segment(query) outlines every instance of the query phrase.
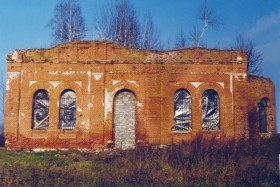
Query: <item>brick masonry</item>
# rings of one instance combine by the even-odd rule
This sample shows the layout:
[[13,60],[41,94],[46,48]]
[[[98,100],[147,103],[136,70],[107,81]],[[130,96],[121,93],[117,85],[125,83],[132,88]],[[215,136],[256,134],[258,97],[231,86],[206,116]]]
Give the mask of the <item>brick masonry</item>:
[[[238,139],[244,137],[260,138],[275,135],[276,128],[274,84],[266,78],[247,75],[247,55],[239,51],[194,48],[170,51],[156,51],[133,49],[128,49],[115,43],[103,41],[80,41],[60,45],[49,49],[16,50],[8,55],[7,85],[4,130],[6,141],[6,148],[11,149],[34,148],[80,148],[91,149],[105,147],[113,147],[122,148],[122,143],[129,148],[137,146],[167,144],[174,143],[184,140],[191,140],[199,134],[206,137],[224,137]],[[181,88],[187,89],[191,95],[192,111],[192,129],[188,131],[172,131],[174,124],[174,93]],[[203,92],[208,89],[213,89],[219,94],[220,110],[220,130],[202,130],[202,118],[201,101]],[[65,130],[59,129],[59,102],[61,93],[66,89],[72,89],[77,94],[76,128],[72,130]],[[44,89],[48,91],[50,99],[49,126],[47,130],[32,130],[32,117],[33,95],[38,89]],[[258,110],[257,105],[262,98],[269,98],[268,133],[260,134],[258,130],[258,120],[256,116],[249,124],[252,115],[258,116]],[[120,139],[124,134],[129,140]]]

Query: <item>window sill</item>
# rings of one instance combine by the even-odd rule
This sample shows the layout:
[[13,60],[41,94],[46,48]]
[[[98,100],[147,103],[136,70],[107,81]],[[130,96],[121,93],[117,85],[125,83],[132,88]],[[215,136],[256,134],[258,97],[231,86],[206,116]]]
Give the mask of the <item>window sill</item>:
[[223,134],[224,132],[224,130],[197,130],[196,132],[203,134]]
[[172,130],[171,132],[175,134],[189,134],[193,131],[191,130],[181,130],[183,131],[177,130]]
[[31,133],[31,137],[34,139],[44,139],[48,138],[48,134],[47,130],[33,130]]
[[76,139],[76,132],[71,132],[73,133],[59,133],[59,139]]
[[271,132],[268,132],[264,133],[260,133],[260,137],[263,138],[269,138],[273,135],[272,134]]

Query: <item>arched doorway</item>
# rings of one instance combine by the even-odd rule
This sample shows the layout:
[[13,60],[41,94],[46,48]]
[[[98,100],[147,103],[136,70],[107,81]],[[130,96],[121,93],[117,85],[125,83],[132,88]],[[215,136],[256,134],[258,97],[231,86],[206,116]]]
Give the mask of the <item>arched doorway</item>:
[[131,91],[127,90],[123,90],[116,94],[114,101],[114,130],[115,144],[115,148],[120,149],[134,149],[135,147],[135,126],[136,122],[135,113],[135,97],[133,93]]

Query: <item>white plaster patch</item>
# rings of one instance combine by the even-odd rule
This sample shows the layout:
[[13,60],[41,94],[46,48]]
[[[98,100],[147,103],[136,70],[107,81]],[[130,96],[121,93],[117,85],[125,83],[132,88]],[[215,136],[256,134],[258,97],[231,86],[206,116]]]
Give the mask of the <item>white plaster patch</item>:
[[103,73],[92,73],[92,75],[93,75],[95,80],[98,80],[102,77]]
[[244,59],[240,56],[239,57],[238,55],[236,60],[238,61],[242,61]]
[[87,107],[89,108],[93,108],[93,104],[92,103],[88,103]]
[[136,83],[138,82],[134,80],[127,80],[127,82],[134,84],[137,86],[140,86]]
[[139,101],[137,101],[137,107],[143,107],[144,106],[143,103],[142,103]]
[[18,52],[15,50],[16,51],[12,52],[12,60],[17,61],[18,59]]
[[122,81],[120,80],[113,80],[112,83],[113,86]]
[[222,86],[223,89],[224,87],[224,82],[218,82],[216,83]]
[[235,73],[234,76],[237,81],[241,81],[245,79],[247,75],[248,74],[242,73]]
[[75,83],[81,87],[82,87],[82,81],[74,81]]
[[55,88],[62,82],[59,81],[47,81]]
[[81,123],[82,126],[85,131],[88,132],[89,130],[89,119],[84,119],[86,120],[82,120]]
[[37,153],[49,151],[55,151],[55,149],[51,149],[39,148],[35,148],[31,150],[36,153]]
[[66,71],[61,73],[64,75],[71,75],[75,73],[72,71]]
[[58,71],[49,71],[48,74],[53,75],[59,74],[58,73]]
[[88,92],[90,95],[91,87],[91,72],[88,71],[87,73],[88,77]]
[[233,77],[231,73],[230,76],[230,92],[233,93]]
[[29,81],[29,87],[30,87],[34,84],[38,82],[39,81]]
[[20,73],[21,72],[7,72],[8,78],[9,79],[14,79],[18,78],[18,77]]
[[10,85],[11,81],[18,78],[20,74],[20,72],[7,72],[6,88],[6,90],[10,90]]
[[205,82],[188,82],[191,84],[196,88],[197,88],[202,84]]
[[24,116],[24,113],[21,113],[21,116]]
[[77,112],[82,112],[82,109],[78,107],[77,108]]
[[105,107],[104,116],[104,120],[106,121],[108,113],[111,112],[112,112],[113,95],[113,93],[107,91],[107,88],[105,88],[105,101],[104,106],[105,104],[104,109]]

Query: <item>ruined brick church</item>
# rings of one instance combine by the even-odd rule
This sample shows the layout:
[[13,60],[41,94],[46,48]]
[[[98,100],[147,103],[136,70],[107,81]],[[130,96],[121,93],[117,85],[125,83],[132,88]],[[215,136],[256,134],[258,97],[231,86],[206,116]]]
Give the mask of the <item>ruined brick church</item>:
[[103,41],[79,41],[59,45],[53,48],[45,49],[15,50],[7,58],[8,66],[7,75],[4,131],[7,149],[26,149],[40,148],[44,149],[71,148],[91,149],[106,147],[121,149],[126,149],[149,145],[159,145],[175,143],[180,141],[194,139],[198,134],[204,137],[227,138],[239,139],[243,137],[248,138],[256,138],[269,137],[276,133],[274,84],[268,79],[247,74],[247,55],[240,51],[195,48],[167,51],[158,51],[135,49],[128,49],[116,43]]

